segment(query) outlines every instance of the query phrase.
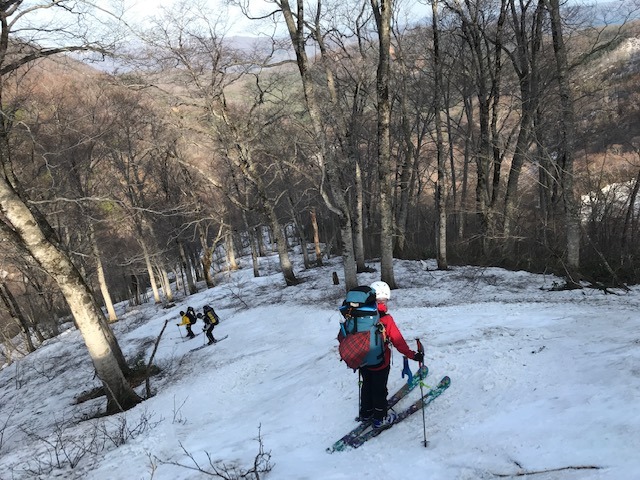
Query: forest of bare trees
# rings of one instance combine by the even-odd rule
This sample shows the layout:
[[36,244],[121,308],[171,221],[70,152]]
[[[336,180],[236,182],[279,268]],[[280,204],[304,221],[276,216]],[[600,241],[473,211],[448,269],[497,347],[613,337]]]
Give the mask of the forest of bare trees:
[[[440,269],[463,263],[554,273],[566,279],[565,287],[622,285],[640,280],[640,201],[640,41],[637,0],[611,4],[607,9],[556,0],[431,0],[427,17],[408,23],[393,0],[323,1],[273,0],[255,24],[273,23],[281,33],[242,42],[226,33],[224,15],[200,2],[180,2],[140,28],[117,11],[96,10],[89,2],[59,0],[41,2],[0,1],[0,242],[0,327],[6,360],[10,361],[12,337],[21,332],[30,351],[53,334],[64,317],[73,316],[107,394],[109,411],[125,410],[141,401],[126,381],[131,372],[108,324],[118,321],[114,302],[172,304],[177,290],[188,296],[201,285],[214,286],[217,272],[248,267],[259,277],[261,255],[276,254],[284,286],[300,284],[291,256],[294,248],[303,253],[304,269],[322,265],[327,256],[342,257],[342,284],[350,289],[373,258],[380,262],[382,280],[394,287],[393,258],[436,258]],[[230,1],[251,17],[251,0]]]

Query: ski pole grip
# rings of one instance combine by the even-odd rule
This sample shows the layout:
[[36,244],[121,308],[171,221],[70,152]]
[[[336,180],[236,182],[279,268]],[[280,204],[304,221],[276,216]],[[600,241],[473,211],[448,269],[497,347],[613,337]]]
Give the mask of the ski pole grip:
[[[417,346],[417,351],[423,354],[423,358],[424,356],[424,348],[419,338],[416,338]],[[419,365],[421,368],[424,362],[424,357],[422,362],[419,362]]]

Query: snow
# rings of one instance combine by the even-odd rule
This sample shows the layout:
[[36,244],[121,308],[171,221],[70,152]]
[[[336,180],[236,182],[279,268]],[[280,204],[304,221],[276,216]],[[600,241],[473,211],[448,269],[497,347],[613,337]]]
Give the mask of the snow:
[[[496,268],[457,267],[437,272],[434,261],[395,261],[395,276],[399,289],[393,290],[389,309],[412,348],[417,337],[422,339],[430,372],[425,383],[434,385],[445,375],[451,376],[451,387],[424,410],[429,447],[424,448],[422,415],[417,413],[356,450],[329,454],[324,450],[354,426],[358,400],[358,375],[339,361],[336,338],[343,285],[333,286],[331,272],[342,272],[338,258],[328,262],[326,267],[297,271],[302,284],[286,288],[272,257],[260,259],[271,274],[253,279],[250,267],[218,278],[218,286],[178,300],[170,310],[151,304],[133,308],[118,305],[120,321],[112,326],[127,359],[147,362],[164,322],[169,320],[154,361],[163,371],[150,379],[155,395],[123,414],[95,419],[106,403],[103,397],[76,404],[77,396],[99,385],[79,333],[71,328],[0,372],[0,479],[192,479],[215,478],[185,466],[214,470],[209,461],[223,471],[247,472],[261,450],[270,455],[271,471],[259,476],[268,479],[355,479],[428,478],[432,480],[516,478],[583,480],[640,478],[640,288],[606,294],[599,290],[548,291],[559,278]],[[185,342],[177,326],[179,311],[190,305],[200,311],[205,302],[213,306],[222,319],[213,334],[230,337],[216,345],[189,352],[204,341],[204,334]],[[395,351],[389,383],[391,393],[401,386],[402,356]],[[358,275],[361,285],[379,280],[379,264],[371,264],[378,272]],[[420,392],[416,388],[399,408],[418,398]],[[144,396],[144,385],[136,390]]]

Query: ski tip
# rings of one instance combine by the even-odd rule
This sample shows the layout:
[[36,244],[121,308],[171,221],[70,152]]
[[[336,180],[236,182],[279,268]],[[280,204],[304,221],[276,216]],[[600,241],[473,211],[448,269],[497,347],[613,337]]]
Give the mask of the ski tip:
[[449,386],[451,382],[451,380],[449,376],[444,376],[440,382],[439,385],[442,386]]

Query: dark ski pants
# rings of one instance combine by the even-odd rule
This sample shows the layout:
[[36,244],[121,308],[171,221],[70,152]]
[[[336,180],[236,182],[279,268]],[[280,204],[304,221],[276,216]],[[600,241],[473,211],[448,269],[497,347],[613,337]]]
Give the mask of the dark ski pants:
[[209,341],[209,343],[213,343],[215,339],[212,333],[213,329],[214,329],[214,325],[210,323],[210,324],[207,325],[206,330],[206,335]]
[[194,337],[196,335],[193,332],[191,328],[191,324],[186,324],[187,336],[190,338]]
[[360,417],[365,418],[372,417],[377,420],[382,420],[386,416],[388,407],[387,398],[388,392],[387,387],[387,383],[390,370],[390,364],[386,367],[379,370],[372,370],[365,368],[361,368],[360,371],[362,377],[361,394]]

